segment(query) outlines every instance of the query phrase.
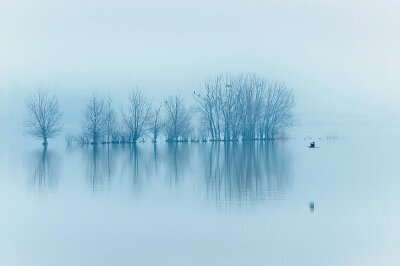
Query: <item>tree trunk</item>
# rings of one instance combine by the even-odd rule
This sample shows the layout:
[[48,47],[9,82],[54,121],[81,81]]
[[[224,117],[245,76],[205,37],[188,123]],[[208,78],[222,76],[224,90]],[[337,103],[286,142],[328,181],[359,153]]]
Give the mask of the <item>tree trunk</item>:
[[43,143],[41,143],[45,146],[49,145],[48,144],[47,139],[47,137],[44,137],[43,139]]

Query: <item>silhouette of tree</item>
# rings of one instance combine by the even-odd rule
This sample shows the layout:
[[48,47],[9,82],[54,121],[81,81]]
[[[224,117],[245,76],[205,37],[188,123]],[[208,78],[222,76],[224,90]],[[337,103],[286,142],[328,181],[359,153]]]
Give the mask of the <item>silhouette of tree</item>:
[[153,136],[153,141],[156,142],[159,135],[163,127],[163,124],[161,120],[160,113],[161,109],[161,105],[158,106],[158,107],[154,109],[154,113],[152,118],[151,129]]
[[123,122],[129,134],[129,141],[136,142],[139,138],[143,137],[148,129],[148,125],[151,114],[151,104],[149,99],[136,89],[132,91],[129,99],[129,103],[127,107],[123,112]]
[[165,133],[168,142],[176,142],[181,140],[186,141],[191,133],[191,128],[189,112],[186,108],[184,103],[184,99],[180,93],[174,97],[170,97],[165,101],[165,105],[167,112],[167,117],[165,123]]
[[104,100],[99,97],[97,93],[93,93],[90,100],[87,104],[84,110],[85,118],[83,126],[84,135],[88,142],[95,145],[100,141],[102,141],[106,131],[106,108]]
[[112,100],[110,94],[107,99],[107,101],[105,105],[105,135],[107,143],[109,143],[112,141],[117,140],[113,138],[116,136],[115,132],[117,129],[117,120],[115,111],[112,104]]
[[26,99],[27,114],[24,125],[27,133],[35,137],[43,139],[43,145],[48,146],[48,139],[55,137],[59,134],[62,128],[62,124],[61,121],[62,115],[58,107],[58,102],[56,96],[49,96],[47,91],[38,90],[34,93],[29,95]]

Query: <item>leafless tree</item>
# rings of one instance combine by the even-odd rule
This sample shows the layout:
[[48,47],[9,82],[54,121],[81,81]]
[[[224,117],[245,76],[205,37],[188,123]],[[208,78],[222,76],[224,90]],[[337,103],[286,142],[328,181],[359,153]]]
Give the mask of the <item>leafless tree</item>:
[[264,135],[264,138],[273,139],[278,133],[282,133],[282,131],[288,127],[292,126],[294,122],[294,116],[293,111],[295,104],[295,97],[292,91],[288,89],[283,83],[269,83],[268,86],[266,99],[262,122],[262,133],[260,133]]
[[240,94],[238,89],[236,85],[235,78],[229,75],[226,75],[223,83],[221,100],[222,102],[221,107],[222,117],[224,128],[223,126],[224,132],[224,140],[238,140],[239,134],[239,129],[241,113],[240,106]]
[[122,140],[124,134],[123,133],[123,129],[121,123],[117,121],[115,127],[111,132],[111,138],[113,143],[120,143]]
[[207,127],[212,140],[219,140],[223,131],[223,140],[237,140],[240,134],[243,140],[252,140],[266,138],[270,139],[274,138],[277,134],[293,124],[293,117],[294,97],[293,93],[282,84],[268,82],[264,79],[252,74],[244,74],[235,76],[228,75],[211,78],[206,79],[200,92],[193,92],[197,102],[201,120],[199,125]]
[[203,123],[207,124],[212,140],[220,140],[221,136],[221,124],[222,92],[221,88],[222,84],[222,76],[218,76],[214,78],[207,78],[204,82],[202,92],[194,92],[195,99],[198,103],[198,105]]
[[115,137],[116,137],[117,123],[116,114],[112,104],[112,100],[110,94],[105,105],[105,132],[106,142],[109,143],[112,141],[116,140]]
[[97,95],[97,93],[93,93],[90,100],[87,104],[84,110],[85,119],[83,125],[84,135],[88,142],[95,145],[100,141],[102,141],[106,131],[106,108],[104,100]]
[[154,113],[152,118],[151,129],[153,136],[153,142],[156,142],[159,135],[162,129],[163,124],[162,123],[160,115],[161,108],[162,106],[160,105],[154,109]]
[[123,122],[129,133],[129,141],[136,142],[139,138],[143,137],[148,129],[148,126],[151,115],[151,103],[149,99],[136,89],[132,91],[129,99],[129,103],[127,107],[123,112]]
[[197,129],[196,131],[198,139],[196,140],[200,141],[200,140],[204,142],[205,141],[209,138],[210,133],[209,128],[207,124],[204,120],[200,120],[200,121],[197,125],[196,129]]
[[49,96],[47,91],[38,90],[34,93],[29,95],[26,99],[27,114],[24,125],[27,133],[35,137],[43,139],[43,145],[48,146],[48,139],[52,138],[58,135],[62,128],[61,120],[62,116],[61,112],[59,111],[57,98],[54,96]]
[[165,123],[165,133],[168,142],[176,142],[181,140],[183,141],[187,140],[191,132],[191,125],[189,111],[186,109],[182,95],[180,93],[174,97],[170,97],[165,101],[165,105],[167,112],[167,117]]
[[262,103],[264,88],[264,81],[252,75],[242,75],[234,77],[227,75],[225,77],[221,76],[206,79],[204,83],[202,92],[198,93],[195,92],[195,99],[197,100],[200,111],[202,115],[203,123],[209,124],[209,131],[213,140],[221,140],[221,132],[223,131],[224,140],[237,140],[240,131],[243,139],[255,139],[255,130],[259,115],[261,114],[260,110]]
[[242,139],[247,140],[254,140],[256,137],[256,129],[260,118],[262,113],[263,103],[265,92],[265,86],[266,82],[262,79],[254,75],[242,75],[237,78],[236,82],[239,90],[238,99],[240,107],[239,107],[241,115],[240,124],[241,129]]

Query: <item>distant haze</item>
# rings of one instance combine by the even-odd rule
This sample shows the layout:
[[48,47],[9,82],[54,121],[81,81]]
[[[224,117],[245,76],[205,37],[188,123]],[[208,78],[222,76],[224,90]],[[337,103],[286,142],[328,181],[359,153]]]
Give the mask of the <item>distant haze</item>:
[[315,1],[311,0],[301,1],[287,0],[277,1],[144,1],[2,0],[0,6],[0,122],[21,121],[24,109],[23,100],[26,92],[37,87],[45,87],[57,94],[67,123],[80,123],[83,104],[94,88],[106,94],[109,90],[118,104],[123,102],[132,88],[138,86],[156,102],[181,89],[189,103],[193,101],[191,92],[200,88],[203,79],[208,76],[228,72],[232,73],[253,72],[272,80],[284,82],[295,91],[297,102],[297,113],[303,125],[324,124],[361,123],[381,121],[397,124],[400,120],[400,108],[398,103],[400,96],[400,38],[398,32],[400,24],[398,1]]

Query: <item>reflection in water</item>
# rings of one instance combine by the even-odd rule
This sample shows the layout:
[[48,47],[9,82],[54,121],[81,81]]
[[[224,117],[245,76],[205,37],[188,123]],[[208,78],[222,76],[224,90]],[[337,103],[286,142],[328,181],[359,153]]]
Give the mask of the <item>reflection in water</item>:
[[148,187],[156,181],[175,190],[184,180],[192,183],[198,187],[204,187],[208,199],[216,202],[218,206],[227,205],[256,204],[267,199],[284,197],[292,182],[291,167],[291,161],[283,142],[231,142],[229,143],[173,143],[162,145],[153,145],[149,146],[137,144],[88,146],[83,148],[85,154],[86,174],[93,192],[106,187],[110,189],[112,183],[115,178],[121,178],[119,183],[122,187],[127,179],[135,196],[140,194]]
[[145,174],[145,169],[147,162],[145,156],[142,152],[141,148],[136,144],[127,144],[122,146],[124,153],[124,167],[123,172],[128,174],[128,177],[130,181],[132,191],[135,196],[140,196],[141,194],[146,175]]
[[[166,161],[166,171],[168,183],[170,188],[176,187],[180,184],[185,176],[186,172],[187,172],[190,161],[191,152],[194,153],[193,149],[190,153],[190,148],[194,148],[188,143],[168,143],[166,152],[163,155]],[[193,167],[198,168],[195,164]]]
[[284,196],[291,183],[290,166],[290,159],[287,155],[283,146],[278,143],[266,142],[252,142],[234,143],[215,143],[210,146],[205,147],[209,152],[203,152],[204,164],[204,175],[208,197],[214,199],[218,205],[228,204],[228,205],[256,204],[268,198],[278,198]]
[[47,147],[43,147],[43,149],[36,151],[32,154],[31,161],[33,164],[34,169],[33,173],[33,177],[31,180],[31,186],[35,192],[42,193],[50,189],[50,190],[56,188],[57,184],[58,174],[58,168],[59,164],[57,155],[50,151],[49,151]]
[[89,146],[83,147],[84,154],[86,159],[84,160],[86,164],[86,175],[93,192],[96,190],[105,188],[110,189],[111,183],[113,178],[115,174],[116,155],[118,154],[118,145],[97,145],[95,146]]

